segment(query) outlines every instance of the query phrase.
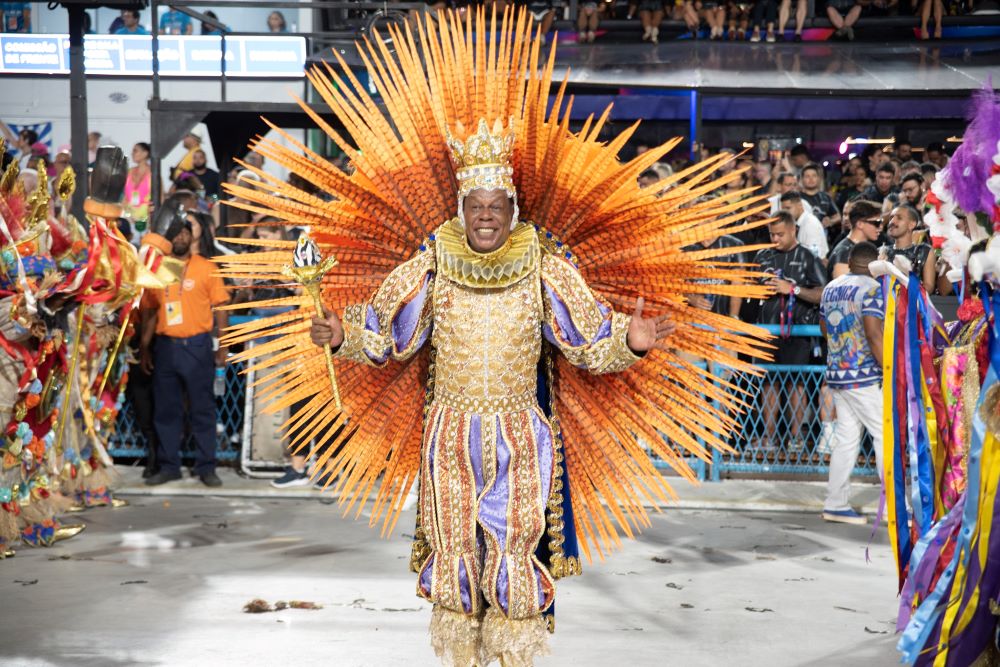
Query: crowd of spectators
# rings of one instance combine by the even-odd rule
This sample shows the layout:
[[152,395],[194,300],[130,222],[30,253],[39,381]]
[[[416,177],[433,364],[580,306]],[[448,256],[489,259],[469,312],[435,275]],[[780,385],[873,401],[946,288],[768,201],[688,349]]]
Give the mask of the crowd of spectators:
[[[795,0],[791,0],[601,0],[579,0],[575,19],[578,42],[592,43],[602,31],[598,28],[602,21],[609,19],[638,20],[642,42],[658,43],[663,21],[668,20],[684,24],[688,32],[680,36],[700,39],[760,42],[775,42],[781,39],[800,42],[810,13],[808,0]],[[834,30],[833,39],[854,40],[854,24],[862,17],[914,16],[920,19],[920,39],[941,38],[943,16],[971,13],[977,10],[996,11],[991,0],[957,0],[946,4],[941,0],[826,0],[816,3],[815,17],[826,17]],[[564,0],[493,0],[500,9],[506,4],[525,4],[542,26],[542,35],[547,35],[555,17],[568,12],[569,3]],[[461,0],[437,0],[426,4],[432,8],[463,7],[474,3]]]
[[[506,5],[525,5],[542,27],[543,40],[548,35],[556,18],[570,19],[576,24],[578,42],[593,43],[602,32],[599,25],[606,19],[637,20],[642,42],[658,43],[664,20],[683,23],[688,31],[683,37],[752,42],[801,41],[809,14],[809,2],[803,0],[738,0],[578,0],[575,16],[569,16],[570,4],[567,0],[492,0],[487,3],[501,11]],[[815,5],[813,18],[826,18],[834,31],[832,39],[854,40],[854,25],[863,17],[912,16],[919,20],[919,39],[942,38],[943,17],[977,12],[997,13],[996,0],[856,0],[822,0]],[[21,2],[0,2],[2,17],[0,32],[32,33],[31,3]],[[178,35],[195,35],[195,19],[183,12],[172,8],[160,14],[158,29],[161,34]],[[149,35],[149,27],[143,24],[141,12],[127,8],[110,25],[109,34]],[[260,28],[260,32],[275,33],[296,32],[295,23],[290,25],[281,11],[271,11]],[[461,11],[484,2],[469,0],[429,0],[418,4],[429,10],[455,8]],[[217,26],[201,22],[200,35],[213,35],[221,32]],[[219,18],[213,11],[204,11],[205,15],[218,22]]]
[[[838,420],[831,389],[805,368],[827,365],[827,337],[793,327],[820,324],[820,305],[826,284],[857,270],[851,263],[858,246],[870,247],[884,260],[905,257],[931,297],[948,296],[956,290],[945,276],[946,266],[932,244],[923,216],[932,208],[927,196],[939,170],[948,163],[948,151],[941,142],[917,148],[904,139],[889,145],[868,145],[865,151],[837,162],[817,163],[803,144],[782,152],[776,160],[756,160],[749,155],[735,156],[730,148],[714,151],[702,148],[699,157],[706,158],[719,151],[733,155],[717,173],[719,177],[740,170],[743,175],[709,195],[726,197],[733,183],[754,189],[768,201],[747,206],[748,219],[771,219],[765,225],[703,242],[703,247],[722,249],[718,262],[752,262],[766,274],[762,280],[775,289],[767,299],[746,299],[736,304],[728,297],[692,294],[687,297],[691,305],[734,315],[747,322],[769,326],[775,335],[774,363],[794,370],[766,378],[757,397],[762,418],[747,424],[748,450],[802,452],[808,440],[819,444],[809,452],[829,453]],[[664,174],[690,166],[685,157],[649,168],[639,178],[639,187],[656,189]],[[974,243],[989,236],[976,217],[955,209],[960,229]],[[736,245],[773,244],[747,257],[728,249]],[[835,362],[849,370],[853,362]],[[826,335],[839,336],[842,332],[828,330]]]
[[[809,251],[809,261],[794,262],[794,267],[774,266],[775,283],[783,281],[802,287],[818,287],[847,271],[846,258],[854,244],[864,241],[876,243],[882,257],[891,260],[899,254],[909,259],[931,295],[950,295],[954,287],[944,278],[945,268],[931,245],[922,217],[931,207],[926,197],[938,171],[948,163],[948,151],[942,143],[936,142],[917,149],[904,139],[887,146],[871,145],[864,152],[825,167],[813,160],[806,146],[798,144],[774,160],[756,160],[748,155],[735,156],[719,172],[719,176],[738,168],[744,175],[733,182],[739,187],[752,187],[768,199],[769,207],[751,217],[776,217],[775,223],[737,234],[744,244],[774,243],[781,247],[775,236],[786,236],[782,225],[795,225],[787,252]],[[807,298],[785,323],[774,308],[745,305],[741,316],[751,322],[767,324],[815,324],[815,306]],[[956,209],[963,230],[976,242],[985,234],[975,217]],[[639,186],[655,188],[662,175],[656,166],[640,175]],[[668,170],[682,169],[689,163],[685,157],[661,165]],[[766,266],[770,251],[759,256],[743,258]],[[701,148],[703,158],[719,152]],[[721,188],[716,194],[724,196],[731,185]],[[823,271],[811,271],[812,264]]]
[[[610,19],[638,20],[643,42],[658,43],[664,19],[684,23],[688,32],[681,37],[736,41],[775,42],[780,39],[801,42],[809,13],[808,0],[795,0],[793,9],[793,0],[676,0],[669,2],[662,0],[579,0],[576,17],[567,17],[576,21],[578,42],[591,43],[602,32],[599,28],[602,21]],[[826,18],[834,30],[833,39],[854,40],[854,25],[863,17],[914,16],[920,20],[920,39],[941,38],[943,16],[972,13],[978,10],[995,11],[992,0],[959,0],[945,4],[942,0],[826,0],[815,4],[815,17]],[[503,4],[526,4],[538,22],[543,22],[543,35],[547,34],[555,16],[564,14],[570,4],[564,0],[497,0],[492,3],[502,8]],[[437,0],[426,3],[433,8],[461,7],[473,4],[462,0]]]
[[[32,33],[32,2],[0,2],[0,33]],[[107,33],[114,35],[151,35],[149,25],[143,22],[143,13],[136,9],[122,9],[120,13],[109,25]],[[195,20],[188,14],[173,8],[161,13],[157,26],[160,34],[171,35],[195,35]],[[260,32],[273,33],[295,32],[295,24],[289,25],[281,11],[276,10],[269,13],[264,24],[260,28]],[[216,35],[222,32],[217,26],[202,22],[200,28],[200,35]],[[85,13],[85,34],[93,34],[93,19],[89,13]],[[219,17],[213,10],[200,12],[218,23]]]
[[[948,163],[948,151],[939,141],[917,149],[903,139],[890,146],[869,145],[863,153],[835,162],[821,164],[813,160],[806,146],[798,143],[775,159],[755,159],[747,153],[737,155],[732,148],[699,148],[700,159],[721,152],[732,156],[719,168],[720,175],[738,172],[718,193],[724,197],[752,187],[768,199],[768,206],[757,215],[768,218],[785,211],[796,225],[796,241],[818,259],[831,277],[837,276],[838,247],[861,234],[855,226],[878,217],[878,236],[866,240],[877,240],[887,256],[921,244],[926,234],[921,215],[928,209],[927,194],[939,169]],[[234,209],[217,205],[223,194],[221,184],[260,179],[256,173],[237,165],[224,175],[209,167],[209,157],[197,132],[191,131],[182,139],[183,156],[176,164],[164,165],[164,174],[168,181],[164,197],[182,189],[195,193],[200,210],[213,216],[217,230],[229,232],[251,219]],[[53,155],[32,129],[22,129],[15,135],[6,124],[0,123],[0,130],[7,140],[8,148],[23,169],[44,169],[50,177],[56,177],[70,162],[69,146],[63,146]],[[131,148],[132,165],[127,186],[125,203],[129,219],[146,220],[153,205],[149,145],[140,141]],[[927,282],[932,293],[947,294],[952,288],[938,278],[943,272],[934,259],[922,250],[909,259],[927,272]],[[642,187],[656,187],[656,183],[690,163],[687,156],[661,162],[641,174],[638,181]],[[743,243],[769,243],[766,228],[743,233]],[[262,155],[252,152],[243,157],[247,165],[266,170]],[[102,140],[100,132],[90,132],[88,163]],[[852,215],[851,210],[861,202],[863,212],[877,206],[878,215]],[[347,169],[342,158],[331,157],[341,167]],[[647,146],[637,145],[636,152],[646,151]]]

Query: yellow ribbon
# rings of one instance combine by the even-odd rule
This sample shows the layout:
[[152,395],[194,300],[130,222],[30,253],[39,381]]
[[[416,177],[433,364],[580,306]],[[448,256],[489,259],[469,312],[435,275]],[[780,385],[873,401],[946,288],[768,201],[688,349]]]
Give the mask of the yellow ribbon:
[[899,548],[897,534],[897,517],[894,491],[895,487],[894,448],[896,426],[894,414],[893,390],[894,386],[893,353],[895,345],[896,295],[896,278],[889,277],[888,292],[885,296],[886,310],[883,331],[882,388],[883,396],[883,469],[888,531],[892,552],[896,560],[897,572],[901,571],[902,565],[899,561]]

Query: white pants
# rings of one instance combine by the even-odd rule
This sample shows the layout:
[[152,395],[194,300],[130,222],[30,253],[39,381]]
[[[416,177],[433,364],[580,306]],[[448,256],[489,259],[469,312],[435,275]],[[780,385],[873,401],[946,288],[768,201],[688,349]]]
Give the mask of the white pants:
[[836,410],[836,420],[831,454],[827,497],[823,508],[829,510],[849,510],[850,479],[860,448],[863,425],[872,437],[879,480],[883,479],[882,443],[883,423],[883,402],[881,386],[877,384],[857,389],[842,389],[830,388]]

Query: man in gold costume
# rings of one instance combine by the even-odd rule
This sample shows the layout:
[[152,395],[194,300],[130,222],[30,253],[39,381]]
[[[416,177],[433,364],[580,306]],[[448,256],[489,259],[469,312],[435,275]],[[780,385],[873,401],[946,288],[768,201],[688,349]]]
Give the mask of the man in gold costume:
[[533,225],[520,221],[510,159],[513,137],[497,123],[491,132],[484,120],[466,142],[449,141],[459,186],[459,216],[443,223],[419,253],[392,271],[368,302],[347,307],[342,317],[330,312],[312,322],[312,342],[334,347],[338,357],[376,366],[409,358],[428,342],[436,351],[433,399],[426,414],[420,476],[420,516],[431,549],[419,569],[417,594],[435,603],[431,628],[433,648],[449,665],[476,665],[499,659],[503,665],[528,665],[545,646],[545,624],[541,616],[554,602],[554,579],[534,554],[545,531],[545,511],[553,481],[553,430],[536,397],[537,369],[544,335],[575,366],[597,373],[614,373],[627,369],[674,329],[667,316],[644,317],[641,298],[631,316],[616,312],[594,295],[568,258],[543,249]]
[[754,228],[744,217],[767,207],[767,202],[703,198],[741,174],[714,177],[725,154],[672,175],[661,194],[639,189],[636,177],[678,145],[678,138],[625,163],[618,158],[636,127],[609,136],[610,110],[571,131],[570,102],[553,80],[554,50],[545,58],[530,17],[522,9],[488,15],[480,11],[427,17],[412,31],[393,30],[394,53],[377,41],[360,45],[379,99],[366,92],[347,67],[310,70],[308,77],[336,121],[299,102],[351,162],[348,174],[305,145],[260,139],[252,148],[329,196],[323,199],[250,166],[261,181],[227,186],[235,206],[308,228],[314,243],[242,241],[261,250],[219,259],[222,275],[236,280],[283,281],[294,275],[315,292],[227,307],[294,306],[295,310],[234,325],[224,339],[229,346],[256,342],[233,357],[257,373],[260,400],[271,413],[301,405],[283,424],[294,449],[311,451],[343,507],[392,532],[415,480],[420,484],[410,568],[417,573],[417,594],[434,603],[430,632],[436,653],[450,665],[529,665],[545,648],[545,630],[553,608],[554,579],[581,573],[581,559],[602,558],[649,523],[646,506],[667,503],[673,494],[658,462],[694,481],[687,455],[708,459],[712,449],[726,449],[741,402],[738,386],[719,386],[711,373],[690,363],[682,353],[751,374],[756,370],[739,356],[761,354],[760,330],[732,318],[688,305],[687,293],[765,299],[769,291],[752,269],[716,261],[718,249],[684,250],[702,240]]

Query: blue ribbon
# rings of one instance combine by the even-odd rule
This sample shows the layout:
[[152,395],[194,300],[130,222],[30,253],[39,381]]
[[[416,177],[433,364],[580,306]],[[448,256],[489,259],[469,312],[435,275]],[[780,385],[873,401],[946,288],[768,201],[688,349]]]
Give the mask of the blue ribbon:
[[[931,315],[933,307],[925,290],[921,289],[917,303],[919,312],[924,329],[925,337],[925,344],[929,345],[933,343],[934,339],[934,319]],[[937,313],[936,309],[934,312]]]
[[921,368],[921,350],[919,334],[920,320],[924,305],[922,300],[920,279],[911,272],[908,289],[907,332],[907,356],[906,363],[909,374],[907,392],[907,408],[910,421],[909,426],[910,439],[908,448],[911,467],[911,489],[914,517],[917,521],[920,535],[924,535],[930,528],[933,517],[933,464],[923,402]]
[[[894,476],[894,496],[896,500],[896,531],[900,562],[909,563],[912,546],[908,527],[909,515],[906,505],[906,485],[905,466],[903,460],[903,429],[897,427],[893,432],[893,469],[897,472]],[[904,368],[904,348],[901,344],[902,333],[901,328],[897,328],[894,348],[888,352],[894,356],[893,363],[894,375],[890,378],[883,378],[883,382],[888,381],[892,383],[892,408],[896,424],[901,424],[906,415],[899,415],[897,409],[898,403],[897,398],[901,388],[897,380],[898,374],[895,369]],[[900,287],[886,276],[884,294],[897,301],[898,306]],[[894,319],[888,326],[898,327]]]
[[984,308],[986,321],[992,324],[993,335],[997,335],[996,327],[996,323],[993,316],[993,291],[987,281],[983,280],[980,283],[980,295]]

